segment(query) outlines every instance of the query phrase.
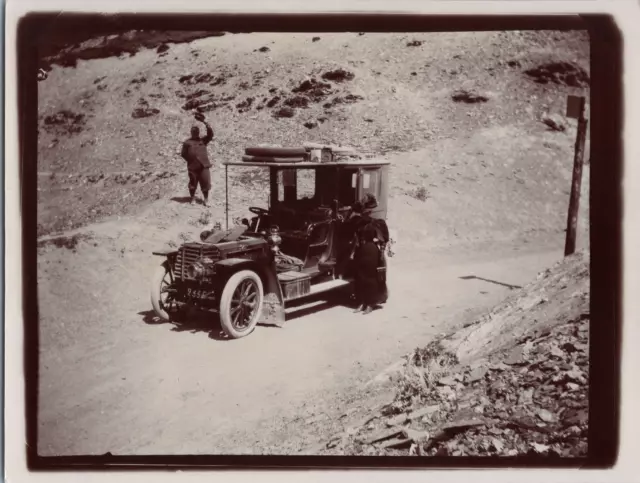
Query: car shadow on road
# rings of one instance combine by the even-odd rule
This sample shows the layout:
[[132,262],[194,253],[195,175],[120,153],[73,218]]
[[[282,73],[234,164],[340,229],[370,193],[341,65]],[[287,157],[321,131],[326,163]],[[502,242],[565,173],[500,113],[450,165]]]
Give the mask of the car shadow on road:
[[176,318],[176,320],[166,321],[157,316],[153,310],[143,311],[138,313],[142,318],[143,322],[149,325],[158,325],[167,324],[172,326],[170,331],[177,332],[188,332],[193,334],[202,333],[206,333],[210,339],[221,341],[225,341],[230,340],[222,330],[217,314],[204,311],[193,310],[189,313]]
[[345,307],[350,309],[356,306],[355,302],[350,298],[348,294],[342,293],[337,293],[332,296],[326,293],[292,302],[286,307],[289,312],[286,316],[286,323],[309,315],[315,314],[339,306]]
[[[188,313],[180,315],[174,320],[166,321],[157,316],[153,310],[138,312],[145,324],[150,325],[170,325],[173,332],[206,333],[210,339],[221,341],[231,340],[223,331],[221,327],[218,314],[202,310],[192,309]],[[351,309],[356,306],[352,301],[343,297],[322,297],[318,296],[292,303],[287,309],[293,311],[286,314],[285,323],[291,322],[297,319],[339,306]],[[266,328],[283,328],[273,324],[260,322],[256,326]]]

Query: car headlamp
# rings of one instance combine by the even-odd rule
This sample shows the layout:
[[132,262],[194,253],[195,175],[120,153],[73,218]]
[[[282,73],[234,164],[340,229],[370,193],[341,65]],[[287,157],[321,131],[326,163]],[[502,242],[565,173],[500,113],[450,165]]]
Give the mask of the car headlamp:
[[199,279],[209,274],[211,274],[215,271],[213,266],[214,262],[211,258],[207,257],[202,258],[197,260],[187,268],[187,274],[190,278]]
[[200,278],[204,275],[205,269],[202,263],[198,260],[192,264],[187,268],[187,275],[191,278],[199,279]]

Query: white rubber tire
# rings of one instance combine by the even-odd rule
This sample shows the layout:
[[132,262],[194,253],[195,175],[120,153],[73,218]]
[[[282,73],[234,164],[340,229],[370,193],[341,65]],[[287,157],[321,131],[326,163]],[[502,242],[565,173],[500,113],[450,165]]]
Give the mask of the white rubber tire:
[[[264,291],[262,282],[259,276],[253,270],[242,270],[231,276],[225,285],[220,300],[219,312],[221,325],[223,330],[228,337],[235,339],[241,338],[250,334],[254,329],[261,317],[264,297]],[[234,325],[231,313],[234,294],[240,285],[245,282],[249,282],[253,285],[257,292],[256,301],[257,305],[250,320],[245,328],[240,329]]]

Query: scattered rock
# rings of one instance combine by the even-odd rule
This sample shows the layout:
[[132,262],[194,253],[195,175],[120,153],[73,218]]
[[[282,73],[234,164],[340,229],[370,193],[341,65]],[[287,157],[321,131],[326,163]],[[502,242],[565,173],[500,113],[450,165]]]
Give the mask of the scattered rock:
[[555,418],[553,414],[549,411],[545,409],[538,409],[537,412],[538,417],[543,421],[547,423],[550,423],[555,422]]
[[270,48],[266,46],[264,46],[257,50],[260,52],[264,52],[263,53],[271,51],[270,50]]
[[469,375],[467,381],[468,383],[472,383],[481,380],[485,376],[488,371],[488,367],[484,366],[482,366],[475,368]]
[[411,444],[412,440],[403,437],[396,438],[386,441],[379,445],[380,449],[396,448],[400,448],[408,446]]
[[329,71],[323,74],[322,77],[323,79],[339,83],[353,80],[355,76],[352,72],[347,71],[343,69],[336,69],[338,70]]
[[569,62],[550,62],[525,71],[525,74],[530,77],[536,82],[542,84],[554,83],[555,84],[578,88],[588,86],[590,82],[589,76],[581,67]]
[[226,77],[222,76],[215,78],[212,74],[208,73],[201,73],[197,74],[190,74],[179,77],[179,83],[185,85],[190,86],[202,83],[214,83],[211,85],[216,85],[220,83],[224,83],[226,81]]
[[397,415],[397,416],[386,421],[386,425],[389,427],[393,427],[401,425],[408,421],[408,417],[407,414],[402,413],[404,414]]
[[518,397],[518,403],[519,405],[523,405],[525,406],[531,404],[533,401],[533,392],[534,394],[533,388],[528,388],[520,393]]
[[344,413],[340,416],[340,419],[345,418],[349,416],[359,410],[356,408],[350,408]]
[[510,365],[518,365],[524,363],[524,359],[523,348],[522,346],[517,346],[510,352],[508,356],[504,361],[505,364]]
[[463,102],[469,104],[484,103],[488,101],[488,97],[465,90],[456,90],[452,95],[452,99],[456,102]]
[[573,410],[575,409],[570,409],[563,415],[563,423],[567,426],[580,426],[586,424],[588,421],[588,409]]
[[414,40],[412,41],[411,41],[406,44],[408,48],[409,47],[418,47],[422,45],[423,43],[422,41]]
[[316,42],[320,40],[321,40],[321,38],[316,36],[317,37],[313,37],[312,40],[312,42]]
[[411,441],[416,443],[420,443],[424,442],[428,440],[430,436],[428,432],[424,431],[418,431],[410,429],[406,429],[401,432],[403,438]]
[[331,84],[320,82],[313,78],[301,82],[303,83],[291,90],[293,93],[305,95],[311,102],[319,102],[327,97],[331,92]]
[[343,438],[341,437],[335,437],[327,443],[326,447],[330,449],[333,448],[337,447],[343,440]]
[[294,109],[290,107],[283,107],[275,112],[272,117],[279,118],[290,118],[294,117],[295,113]]
[[532,448],[533,448],[536,453],[539,453],[543,454],[548,452],[550,448],[549,446],[543,444],[539,444],[534,442],[530,444]]
[[285,105],[294,108],[307,108],[309,105],[309,100],[307,97],[301,96],[298,95],[287,99],[284,102]]
[[549,354],[559,359],[564,359],[566,355],[558,346],[554,345],[553,345]]
[[239,112],[243,113],[249,111],[251,107],[254,100],[254,98],[253,97],[249,97],[242,101],[243,102],[237,104],[236,106]]
[[136,108],[132,113],[132,117],[137,119],[142,118],[150,117],[159,114],[159,110],[155,108]]
[[485,421],[476,419],[466,420],[459,420],[448,423],[442,426],[442,430],[447,432],[458,431],[462,431],[470,428],[483,426],[487,425]]
[[457,382],[453,376],[447,376],[438,380],[438,384],[444,386],[455,386]]
[[351,104],[359,101],[364,99],[363,97],[358,95],[349,94],[344,97],[337,96],[331,101],[323,105],[324,109],[328,109],[336,105],[343,104]]
[[46,116],[44,119],[45,130],[50,131],[57,132],[60,134],[77,134],[81,132],[85,126],[86,122],[86,118],[84,114],[80,113],[75,113],[69,110],[63,109],[55,114]]
[[393,429],[381,431],[373,434],[363,441],[364,444],[371,444],[391,438],[401,434],[402,429],[398,428],[393,428]]
[[309,121],[310,122],[306,122],[302,125],[308,129],[311,129],[319,127],[317,122]]
[[416,420],[420,418],[434,413],[439,410],[440,407],[437,405],[431,405],[433,406],[428,406],[418,410],[416,410],[408,414],[407,417],[408,420]]
[[269,108],[271,108],[275,106],[280,100],[281,99],[279,96],[275,96],[267,102],[266,106]]

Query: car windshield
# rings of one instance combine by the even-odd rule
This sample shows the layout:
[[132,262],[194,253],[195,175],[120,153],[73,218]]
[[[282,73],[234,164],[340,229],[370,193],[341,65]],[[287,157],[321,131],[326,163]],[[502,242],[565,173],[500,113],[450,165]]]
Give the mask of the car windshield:
[[321,207],[331,207],[334,200],[338,200],[340,206],[350,206],[357,200],[357,168],[341,167],[325,167],[321,168],[299,169],[289,169],[283,168],[275,169],[272,175],[272,195],[271,199],[272,205],[284,205],[294,209],[298,208],[303,210]]
[[328,209],[332,209],[334,201],[338,200],[338,209],[342,211],[352,206],[358,196],[358,174],[359,168],[355,166],[331,166],[323,165],[316,167],[303,167],[297,168],[275,167],[268,166],[262,167],[251,166],[249,170],[239,169],[234,176],[237,183],[243,185],[250,185],[254,188],[252,197],[254,206],[279,212],[283,210],[304,213],[319,211],[324,212]]

